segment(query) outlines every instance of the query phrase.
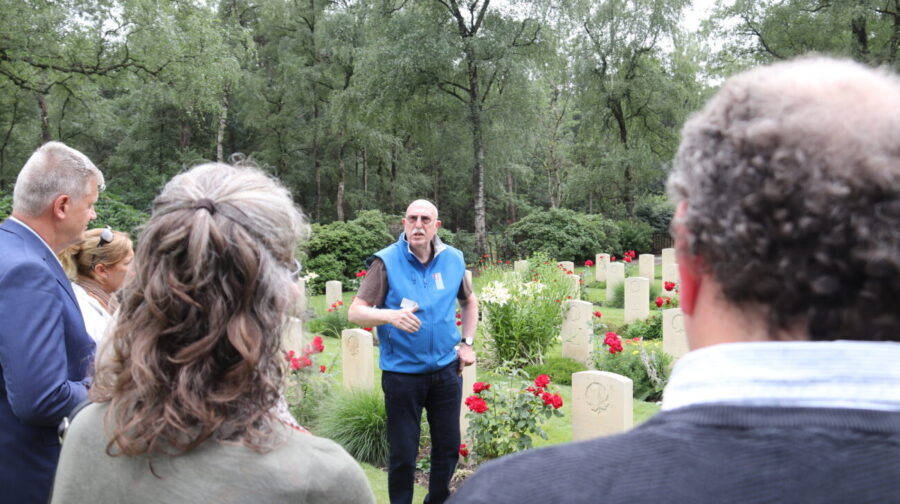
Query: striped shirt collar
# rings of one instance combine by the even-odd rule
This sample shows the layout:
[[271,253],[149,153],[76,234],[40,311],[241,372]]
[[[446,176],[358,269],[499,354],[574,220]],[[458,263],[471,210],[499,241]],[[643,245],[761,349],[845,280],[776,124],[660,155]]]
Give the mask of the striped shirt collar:
[[692,351],[679,360],[665,389],[662,410],[668,410],[702,404],[727,404],[748,406],[815,407],[900,411],[900,342],[827,341],[823,342],[750,342],[719,344]]

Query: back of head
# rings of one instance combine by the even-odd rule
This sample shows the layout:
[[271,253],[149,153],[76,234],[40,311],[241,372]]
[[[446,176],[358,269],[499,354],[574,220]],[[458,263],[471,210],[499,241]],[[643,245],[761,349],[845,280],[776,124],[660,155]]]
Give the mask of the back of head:
[[79,276],[90,278],[93,268],[99,264],[110,266],[117,264],[126,259],[132,249],[133,245],[129,235],[119,231],[112,231],[113,239],[109,242],[104,242],[101,247],[101,235],[104,229],[97,228],[86,231],[81,242],[66,249],[59,253],[58,256],[69,279],[75,281]]
[[103,175],[97,168],[84,154],[59,142],[48,142],[36,150],[28,160],[18,175],[13,193],[13,212],[30,217],[37,217],[46,210],[57,196],[64,194],[68,195],[75,200],[79,200],[90,192],[90,183],[94,182],[102,189],[105,183]]
[[136,255],[133,281],[127,286],[110,349],[104,349],[91,394],[95,401],[109,401],[114,438],[109,447],[127,455],[160,451],[177,453],[189,450],[208,438],[238,440],[258,450],[266,444],[271,409],[278,399],[282,376],[281,329],[294,292],[290,276],[295,248],[309,228],[284,187],[257,169],[205,163],[173,178],[154,201],[151,218],[142,230]]
[[684,219],[690,253],[701,258],[704,269],[720,283],[727,301],[768,318],[770,334],[797,329],[812,339],[900,340],[900,312],[894,304],[900,295],[900,80],[895,76],[854,63],[821,58],[807,58],[751,70],[728,80],[714,98],[685,125],[675,171],[668,182],[671,195],[686,204]]

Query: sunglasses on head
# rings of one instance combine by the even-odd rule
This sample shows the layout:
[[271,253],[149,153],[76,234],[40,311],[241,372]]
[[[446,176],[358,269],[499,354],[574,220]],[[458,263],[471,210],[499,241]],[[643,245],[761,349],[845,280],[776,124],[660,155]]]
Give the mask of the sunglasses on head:
[[97,247],[99,248],[109,243],[113,240],[114,236],[111,229],[108,225],[106,228],[102,230],[100,236],[99,241]]

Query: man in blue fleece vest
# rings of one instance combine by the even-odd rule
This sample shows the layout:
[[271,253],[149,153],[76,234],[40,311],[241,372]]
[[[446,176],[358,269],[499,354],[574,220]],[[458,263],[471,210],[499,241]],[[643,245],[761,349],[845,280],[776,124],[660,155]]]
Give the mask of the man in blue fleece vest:
[[[348,312],[349,321],[364,326],[379,326],[380,363],[387,416],[390,451],[389,474],[389,493],[392,504],[412,502],[416,457],[418,452],[422,409],[427,411],[432,443],[429,491],[425,503],[440,504],[449,496],[449,484],[457,463],[460,440],[459,416],[462,393],[461,370],[475,361],[473,342],[478,319],[477,302],[471,286],[465,279],[465,263],[461,251],[442,243],[436,234],[440,225],[437,208],[425,199],[410,203],[403,220],[404,230],[397,242],[377,252],[368,267],[368,272]],[[460,307],[460,315],[456,315],[457,301]],[[462,340],[457,328],[462,325]]]
[[730,78],[698,114],[686,123],[668,190],[677,204],[673,228],[681,282],[679,294],[691,352],[679,360],[665,389],[661,413],[625,434],[524,452],[482,465],[450,500],[455,503],[524,504],[558,502],[570,504],[665,503],[900,503],[900,162],[900,79],[886,69],[876,70],[857,63],[821,58],[805,58],[754,69]]

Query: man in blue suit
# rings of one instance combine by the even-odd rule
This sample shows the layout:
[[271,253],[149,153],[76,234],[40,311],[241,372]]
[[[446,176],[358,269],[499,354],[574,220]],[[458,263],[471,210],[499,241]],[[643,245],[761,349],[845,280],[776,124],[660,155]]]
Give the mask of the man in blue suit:
[[88,335],[74,293],[55,254],[79,241],[88,223],[95,218],[94,205],[104,184],[103,175],[85,155],[58,142],[49,142],[34,152],[20,172],[14,188],[12,214],[0,227],[0,380],[0,502],[21,504],[46,502],[59,455],[58,424],[77,405],[86,399],[90,382],[88,375],[96,347]]

